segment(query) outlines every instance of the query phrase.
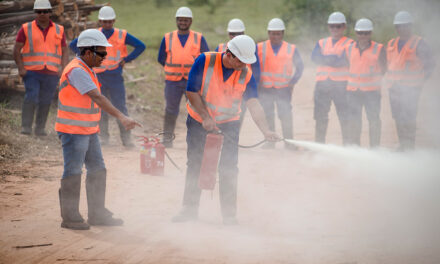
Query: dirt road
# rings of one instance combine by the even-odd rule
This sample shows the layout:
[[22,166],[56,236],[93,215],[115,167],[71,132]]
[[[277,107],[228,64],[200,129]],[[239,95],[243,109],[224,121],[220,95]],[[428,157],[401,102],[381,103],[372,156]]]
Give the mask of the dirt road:
[[[169,221],[180,208],[185,176],[167,162],[165,177],[155,177],[139,174],[138,150],[128,151],[115,144],[103,148],[108,174],[107,206],[119,217],[126,221],[123,227],[93,227],[88,231],[73,231],[60,228],[60,216],[57,192],[62,166],[60,152],[56,153],[52,161],[31,168],[42,178],[24,179],[18,175],[10,175],[5,183],[0,184],[0,263],[230,263],[329,263],[333,264],[390,263],[407,263],[428,264],[440,263],[438,232],[438,221],[434,221],[436,207],[421,208],[421,199],[427,194],[418,192],[410,199],[393,183],[379,181],[377,176],[352,168],[347,172],[346,167],[350,160],[337,160],[312,152],[288,152],[279,144],[276,150],[253,149],[240,151],[239,202],[238,226],[222,226],[217,190],[203,193],[199,221],[194,223],[174,224]],[[295,137],[302,140],[313,140],[314,122],[312,118],[312,105],[313,82],[302,81],[294,91]],[[385,91],[383,103],[383,146],[395,148],[396,138]],[[178,129],[175,147],[168,152],[181,167],[185,167],[186,157],[185,130],[182,122]],[[260,140],[261,136],[248,115],[241,136],[241,143],[250,144]],[[336,117],[332,108],[328,139],[330,143],[340,144],[340,133]],[[431,144],[431,138],[420,128],[418,135],[421,147]],[[83,216],[87,217],[84,183],[80,206]],[[420,121],[429,120],[428,111],[422,104]],[[39,244],[51,244],[47,246],[19,249],[14,247]],[[394,181],[397,175],[390,175]]]

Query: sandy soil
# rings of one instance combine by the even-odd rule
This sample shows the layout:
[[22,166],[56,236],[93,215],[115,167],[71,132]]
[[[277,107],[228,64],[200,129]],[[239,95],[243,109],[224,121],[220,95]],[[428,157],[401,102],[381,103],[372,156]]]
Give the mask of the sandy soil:
[[[139,173],[139,154],[137,150],[128,151],[115,143],[103,149],[108,173],[107,206],[118,216],[126,220],[123,227],[93,227],[88,231],[73,231],[60,228],[60,217],[58,197],[59,179],[62,172],[62,158],[58,150],[41,163],[28,164],[26,168],[37,176],[25,179],[19,175],[8,175],[0,187],[0,263],[326,263],[337,264],[384,263],[440,263],[439,242],[437,238],[439,218],[434,219],[437,202],[429,205],[428,209],[420,207],[425,194],[416,193],[410,200],[395,184],[384,183],[366,172],[354,169],[347,173],[346,167],[350,159],[342,160],[332,159],[318,153],[305,151],[291,152],[284,150],[282,144],[278,144],[276,150],[253,149],[240,151],[239,201],[238,226],[222,226],[217,190],[203,193],[199,221],[175,225],[169,220],[180,208],[185,176],[167,161],[165,176],[159,178]],[[312,101],[313,91],[312,72],[306,72],[306,76],[296,88],[294,98],[294,113],[295,135],[297,139],[312,140],[314,136],[313,105]],[[383,97],[383,146],[393,148],[397,143],[385,90]],[[419,147],[432,146],[435,142],[426,128],[430,123],[425,121],[433,120],[428,103],[421,105],[421,127],[418,132]],[[185,131],[183,121],[179,125],[175,147],[168,152],[181,167],[185,168],[186,156]],[[242,133],[241,144],[253,144],[262,138],[248,115]],[[332,107],[328,139],[329,143],[340,144],[340,129]],[[425,91],[422,99],[427,101],[438,93],[433,85]],[[84,184],[81,199],[81,213],[87,217]],[[17,249],[16,246],[47,244],[51,246]],[[364,124],[364,143],[367,130]]]

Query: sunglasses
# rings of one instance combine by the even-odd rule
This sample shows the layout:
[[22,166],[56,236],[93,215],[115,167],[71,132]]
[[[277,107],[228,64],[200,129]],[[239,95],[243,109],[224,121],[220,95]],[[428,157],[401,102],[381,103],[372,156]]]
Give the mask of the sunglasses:
[[371,31],[356,31],[356,34],[361,35],[370,35],[371,33]]
[[242,35],[245,33],[241,32],[229,32],[230,37],[231,36],[235,36],[233,37],[237,36]]
[[339,24],[335,25],[336,24],[330,24],[329,26],[330,28],[334,28],[338,29],[343,28],[343,25]]
[[94,53],[104,59],[107,55],[107,52],[105,51],[102,52],[94,51]]
[[51,10],[36,10],[35,13],[40,14],[46,14],[51,13]]

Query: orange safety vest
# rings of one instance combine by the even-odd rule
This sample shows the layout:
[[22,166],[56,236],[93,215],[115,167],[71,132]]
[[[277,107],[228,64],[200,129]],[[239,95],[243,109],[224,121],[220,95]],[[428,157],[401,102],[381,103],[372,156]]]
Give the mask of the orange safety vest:
[[100,84],[96,75],[87,65],[78,58],[74,58],[64,69],[60,81],[60,85],[59,89],[57,119],[56,118],[55,130],[64,133],[90,135],[99,132],[99,123],[101,116],[101,112],[99,107],[87,94],[81,95],[76,88],[73,87],[69,82],[67,75],[75,68],[81,68],[88,73],[100,92]]
[[348,48],[346,53],[350,64],[349,70],[349,74],[347,86],[347,91],[354,91],[358,90],[365,91],[372,91],[381,89],[382,75],[381,68],[379,62],[379,57],[383,46],[382,44],[371,41],[371,46],[367,49],[363,51],[361,56],[358,46],[357,48],[357,42],[353,42]]
[[61,43],[64,33],[64,27],[55,23],[49,29],[45,39],[42,31],[38,27],[37,22],[35,21],[25,23],[22,25],[26,39],[25,43],[21,51],[23,59],[24,67],[27,70],[35,71],[42,70],[46,68],[51,71],[58,72],[61,70],[61,66],[62,50]]
[[218,46],[218,50],[216,51],[221,52],[225,52],[227,48],[227,43],[220,43]]
[[261,77],[261,81],[262,87],[267,88],[284,88],[288,86],[291,79],[293,75],[294,64],[293,63],[293,58],[296,49],[295,45],[288,43],[284,40],[279,50],[277,55],[274,54],[271,44],[270,39],[266,41],[257,44],[258,51],[258,55],[260,59]]
[[416,36],[412,36],[404,45],[400,52],[398,50],[398,45],[399,37],[391,40],[388,42],[387,51],[387,55],[388,69],[386,81],[387,81],[387,86],[390,87],[395,83],[405,86],[416,87],[422,85],[425,77],[424,72],[422,61],[417,57],[416,52],[417,47],[422,37]]
[[200,55],[201,41],[202,34],[191,30],[190,31],[189,35],[184,47],[182,47],[181,43],[178,37],[178,30],[165,34],[165,40],[167,56],[166,62],[164,67],[166,80],[173,81],[179,81],[183,78],[188,80],[188,75],[191,68],[196,58]]
[[[107,41],[113,46],[106,48],[107,54],[106,58],[105,58],[100,67],[95,67],[94,70],[97,73],[101,73],[105,71],[116,70],[119,66],[119,64],[123,58],[127,57],[127,47],[125,43],[127,31],[122,29],[115,28],[113,33]],[[98,29],[102,31],[102,27]]]
[[[200,89],[199,93],[210,115],[215,121],[217,123],[224,123],[240,119],[242,97],[252,76],[252,70],[248,64],[243,70],[233,72],[231,76],[225,81],[223,80],[222,61],[222,53],[216,52],[208,52],[204,53],[206,57],[201,89]],[[187,107],[189,115],[200,123],[204,121],[203,120],[188,100]]]
[[[333,42],[331,37],[326,38],[319,40],[319,43],[321,50],[322,55],[334,55],[341,56],[346,48],[354,41],[344,36],[340,39],[333,45]],[[337,68],[328,66],[324,66],[320,65],[317,69],[316,81],[324,81],[328,79],[335,81],[347,81],[348,77],[348,67],[341,67]]]

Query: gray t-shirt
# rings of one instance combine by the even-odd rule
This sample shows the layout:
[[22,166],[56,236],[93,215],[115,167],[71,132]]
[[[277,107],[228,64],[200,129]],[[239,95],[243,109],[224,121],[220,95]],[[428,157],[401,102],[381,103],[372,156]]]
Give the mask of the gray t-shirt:
[[[74,68],[67,76],[69,82],[73,87],[77,89],[80,94],[83,95],[93,90],[98,88],[92,80],[90,76],[84,69],[80,68]],[[79,57],[78,59],[82,61]],[[97,75],[93,72],[95,76]]]

